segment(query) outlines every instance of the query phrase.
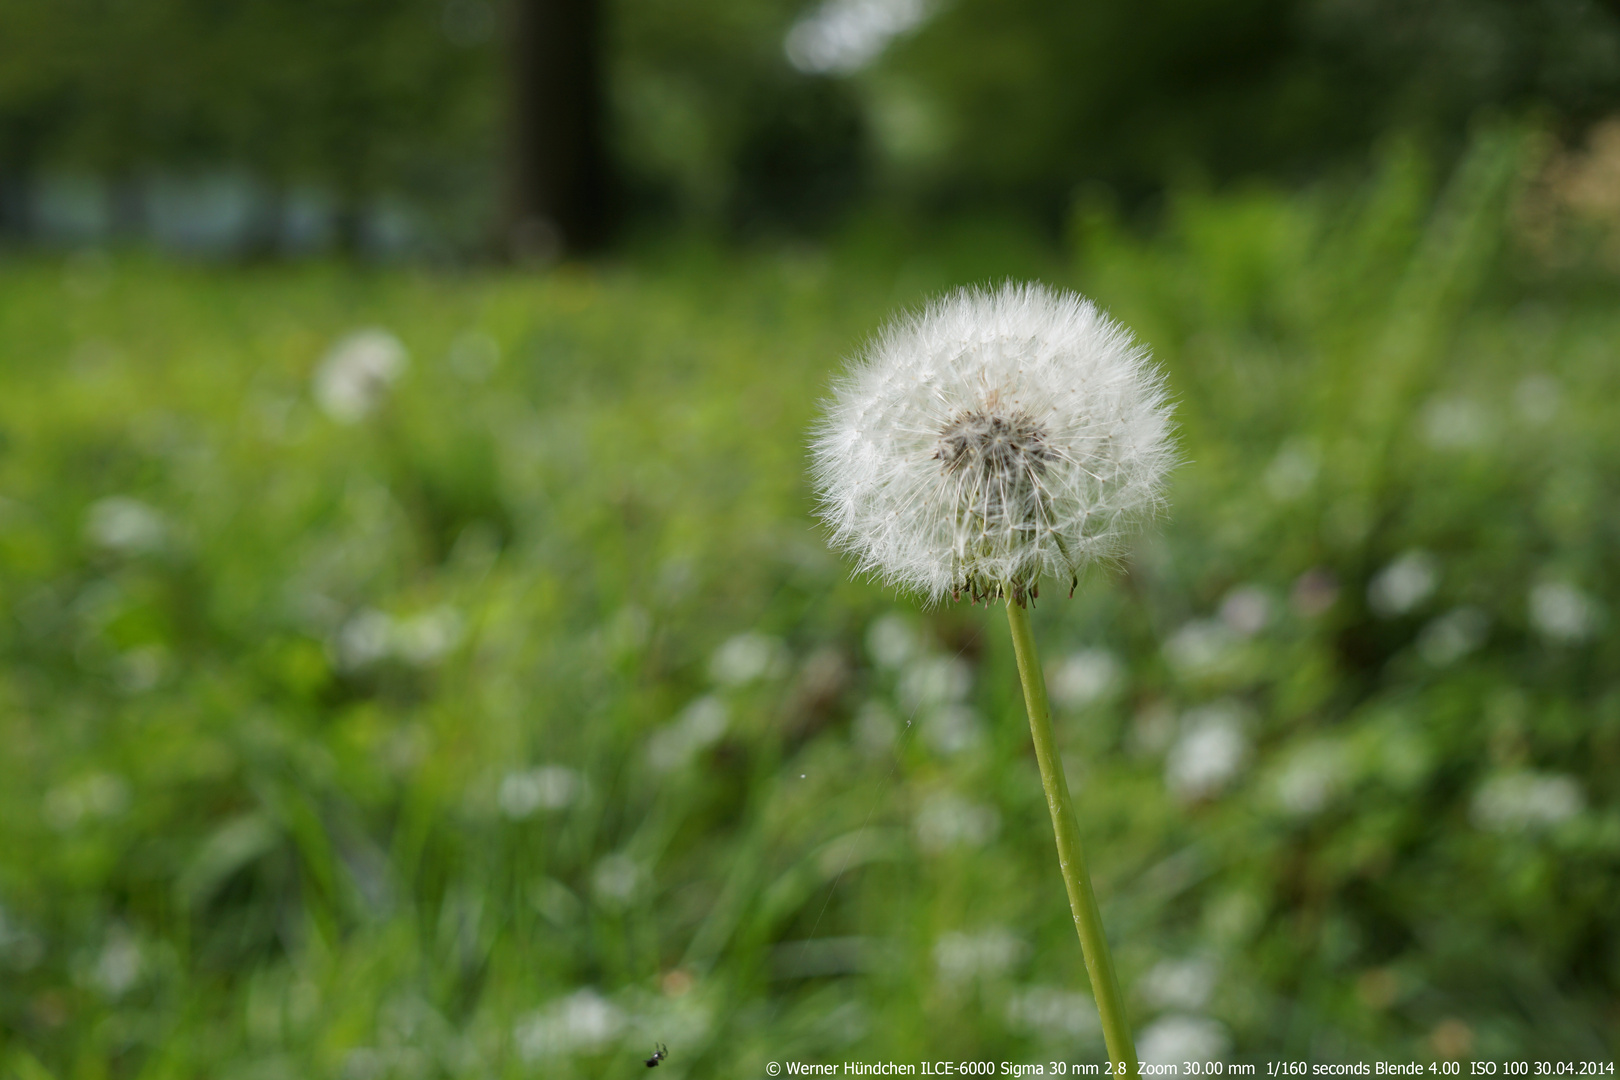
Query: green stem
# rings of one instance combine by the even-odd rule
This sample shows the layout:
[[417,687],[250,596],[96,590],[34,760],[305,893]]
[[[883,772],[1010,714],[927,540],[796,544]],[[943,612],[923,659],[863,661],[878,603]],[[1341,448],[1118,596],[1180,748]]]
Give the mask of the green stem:
[[1076,816],[1054,739],[1047,696],[1027,609],[1009,596],[1007,610],[1036,753],[1055,833],[1060,865],[1108,1049],[1116,1075],[1139,1076],[1139,1068],[1127,1018],[1099,910],[1084,860]]

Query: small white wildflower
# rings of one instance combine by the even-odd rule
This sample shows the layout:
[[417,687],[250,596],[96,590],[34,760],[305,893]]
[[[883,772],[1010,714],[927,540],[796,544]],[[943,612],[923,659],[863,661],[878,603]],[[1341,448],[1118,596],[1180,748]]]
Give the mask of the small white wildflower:
[[527,1062],[602,1049],[622,1032],[629,1019],[623,1010],[592,989],[587,988],[552,1003],[522,1020],[514,1028],[514,1040],[519,1056]]
[[1280,449],[1264,474],[1264,483],[1271,496],[1279,501],[1292,501],[1308,494],[1315,483],[1319,472],[1318,456],[1310,446],[1297,443],[1289,443]]
[[1413,550],[1405,553],[1387,566],[1368,583],[1368,604],[1376,614],[1386,618],[1394,618],[1412,611],[1432,594],[1439,582],[1439,564],[1432,554],[1419,550]]
[[1222,1059],[1230,1052],[1231,1040],[1225,1025],[1208,1017],[1172,1014],[1160,1018],[1142,1030],[1137,1040],[1138,1057],[1142,1065],[1179,1067],[1185,1061],[1203,1062]]
[[44,956],[45,948],[44,940],[36,932],[9,916],[4,908],[0,906],[0,964],[18,971],[27,971],[35,967]]
[[711,659],[709,670],[711,678],[718,684],[724,686],[740,686],[775,673],[783,666],[782,658],[783,646],[779,639],[756,632],[745,632],[729,639],[716,650]]
[[99,546],[115,553],[127,555],[143,554],[162,550],[168,534],[168,526],[162,514],[144,502],[128,496],[112,496],[93,503],[87,514],[85,530],[90,539]]
[[966,592],[973,598],[1033,592],[1043,575],[1071,585],[1085,564],[1117,553],[1130,529],[1157,506],[1164,477],[1173,461],[1168,406],[1160,375],[1128,332],[1079,295],[1010,284],[994,291],[961,290],[886,328],[841,382],[813,442],[815,479],[834,544],[857,556],[860,568],[934,602]]
[[711,694],[694,700],[672,723],[654,733],[648,741],[648,761],[657,772],[668,772],[687,766],[697,754],[720,740],[729,725],[729,710],[723,701]]
[[1217,794],[1233,779],[1246,763],[1250,754],[1249,742],[1244,730],[1243,711],[1233,702],[1219,702],[1189,711],[1182,720],[1183,734],[1171,749],[1166,762],[1166,782],[1173,794],[1185,801],[1193,801]]
[[1066,707],[1076,709],[1090,704],[1110,694],[1118,687],[1123,675],[1123,666],[1113,653],[1105,648],[1091,648],[1074,653],[1058,664],[1049,678],[1049,691],[1053,700]]
[[1544,426],[1555,418],[1560,408],[1562,392],[1559,381],[1543,372],[1527,376],[1519,382],[1514,391],[1514,404],[1521,418],[1533,426]]
[[1490,621],[1484,612],[1474,607],[1466,606],[1457,608],[1435,619],[1424,628],[1418,639],[1418,651],[1425,661],[1436,666],[1445,666],[1473,652],[1485,641]]
[[139,942],[127,929],[115,926],[89,971],[90,981],[109,998],[120,998],[139,982],[146,968],[146,958]]
[[939,937],[934,950],[934,958],[942,981],[951,984],[1000,975],[1022,960],[1028,952],[1028,946],[1023,940],[1004,927],[991,927],[977,934],[949,932]]
[[119,656],[116,672],[116,679],[120,688],[127,693],[138,694],[146,692],[157,686],[170,668],[170,652],[162,645],[155,644],[136,647]]
[[334,642],[337,664],[345,670],[357,670],[378,662],[390,655],[396,630],[395,620],[385,612],[365,608],[343,625]]
[[1322,810],[1341,794],[1350,778],[1351,764],[1346,749],[1337,742],[1324,740],[1306,744],[1292,753],[1274,779],[1273,792],[1277,803],[1284,812],[1297,817],[1307,817]]
[[406,662],[419,667],[431,666],[460,643],[463,635],[463,624],[461,616],[454,608],[442,606],[433,610],[401,620],[394,626],[393,650]]
[[583,787],[583,780],[576,771],[560,765],[546,765],[532,769],[510,772],[503,778],[497,792],[497,800],[503,813],[516,821],[528,818],[538,811],[563,809],[575,801]]
[[1195,619],[1184,624],[1165,643],[1163,648],[1167,658],[1178,673],[1186,677],[1196,677],[1213,674],[1223,668],[1233,656],[1233,649],[1238,643],[1237,637],[1223,621],[1216,619]]
[[1219,974],[1215,964],[1209,957],[1196,956],[1178,960],[1166,959],[1155,965],[1142,980],[1141,993],[1150,1004],[1158,1008],[1202,1009],[1208,1002]]
[[1095,1003],[1090,995],[1051,986],[1029,986],[1013,995],[1007,1004],[1007,1017],[1010,1024],[1055,1040],[1094,1040],[1101,1035],[1101,1024]]
[[314,393],[317,403],[328,416],[341,423],[354,423],[364,418],[380,406],[390,387],[404,372],[407,362],[407,351],[397,338],[386,330],[373,328],[355,332],[338,341],[323,359],[314,376]]
[[853,726],[853,733],[856,744],[868,755],[875,757],[887,754],[893,748],[898,736],[898,725],[892,713],[880,702],[866,701],[856,714]]
[[924,713],[922,732],[923,740],[938,753],[949,756],[977,748],[984,740],[984,726],[977,711],[963,704],[953,703]]
[[68,783],[52,788],[46,793],[42,809],[45,820],[56,829],[65,831],[78,825],[81,821],[110,819],[123,813],[131,805],[132,795],[129,783],[119,775],[107,772],[93,772]]
[[1576,816],[1585,808],[1585,797],[1577,779],[1561,774],[1540,774],[1526,771],[1502,774],[1487,780],[1476,793],[1471,804],[1471,818],[1476,826],[1489,831],[1511,833],[1553,826]]
[[1000,816],[993,807],[974,803],[952,793],[940,793],[928,797],[919,809],[915,821],[915,828],[918,844],[924,851],[935,853],[955,847],[979,848],[992,841],[1000,830]]
[[1466,399],[1442,398],[1430,403],[1423,413],[1424,434],[1430,445],[1442,449],[1470,449],[1482,445],[1491,435],[1491,420],[1479,405]]
[[1249,638],[1263,630],[1270,623],[1272,612],[1271,599],[1263,589],[1255,586],[1242,586],[1232,590],[1223,600],[1220,609],[1220,619],[1228,628],[1241,637]]
[[890,613],[876,620],[869,629],[866,641],[868,650],[877,666],[887,669],[900,668],[915,655],[919,647],[917,636],[910,623],[902,616],[896,613]]
[[966,662],[957,657],[925,656],[908,665],[900,677],[897,691],[900,702],[907,710],[952,704],[966,697],[972,687],[972,669]]
[[592,889],[597,898],[612,906],[620,906],[628,902],[639,890],[645,878],[645,872],[639,863],[630,856],[620,853],[605,856],[594,868],[592,876]]
[[1529,605],[1530,621],[1536,630],[1554,642],[1574,644],[1589,639],[1601,628],[1605,614],[1596,601],[1577,588],[1565,582],[1544,582],[1532,588]]

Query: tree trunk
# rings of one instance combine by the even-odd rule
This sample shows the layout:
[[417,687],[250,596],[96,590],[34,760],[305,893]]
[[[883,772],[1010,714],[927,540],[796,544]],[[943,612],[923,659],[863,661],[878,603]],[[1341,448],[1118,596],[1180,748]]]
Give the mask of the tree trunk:
[[504,240],[509,255],[523,261],[548,261],[562,254],[591,251],[606,241],[609,222],[608,170],[603,143],[599,0],[512,0],[510,182]]

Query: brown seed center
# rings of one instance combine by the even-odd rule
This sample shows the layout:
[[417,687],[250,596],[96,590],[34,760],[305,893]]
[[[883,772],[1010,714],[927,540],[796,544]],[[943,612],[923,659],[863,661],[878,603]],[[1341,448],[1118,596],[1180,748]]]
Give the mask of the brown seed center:
[[945,471],[954,473],[969,469],[981,478],[1008,481],[1031,475],[1040,476],[1053,455],[1046,442],[1045,432],[1033,417],[1021,411],[1007,413],[973,410],[956,415],[941,431],[934,458],[942,462]]

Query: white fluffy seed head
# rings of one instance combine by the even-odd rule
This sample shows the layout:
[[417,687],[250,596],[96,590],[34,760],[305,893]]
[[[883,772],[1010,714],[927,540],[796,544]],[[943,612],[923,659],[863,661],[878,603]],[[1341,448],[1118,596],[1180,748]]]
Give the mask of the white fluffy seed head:
[[1164,378],[1131,334],[1082,297],[1032,284],[1007,284],[995,290],[960,289],[885,327],[840,380],[813,439],[813,467],[823,520],[831,527],[833,545],[855,554],[863,571],[936,602],[965,593],[975,599],[1009,594],[1021,603],[1045,575],[1072,586],[1084,564],[1118,554],[1124,538],[1160,505],[1163,480],[1175,460]]

